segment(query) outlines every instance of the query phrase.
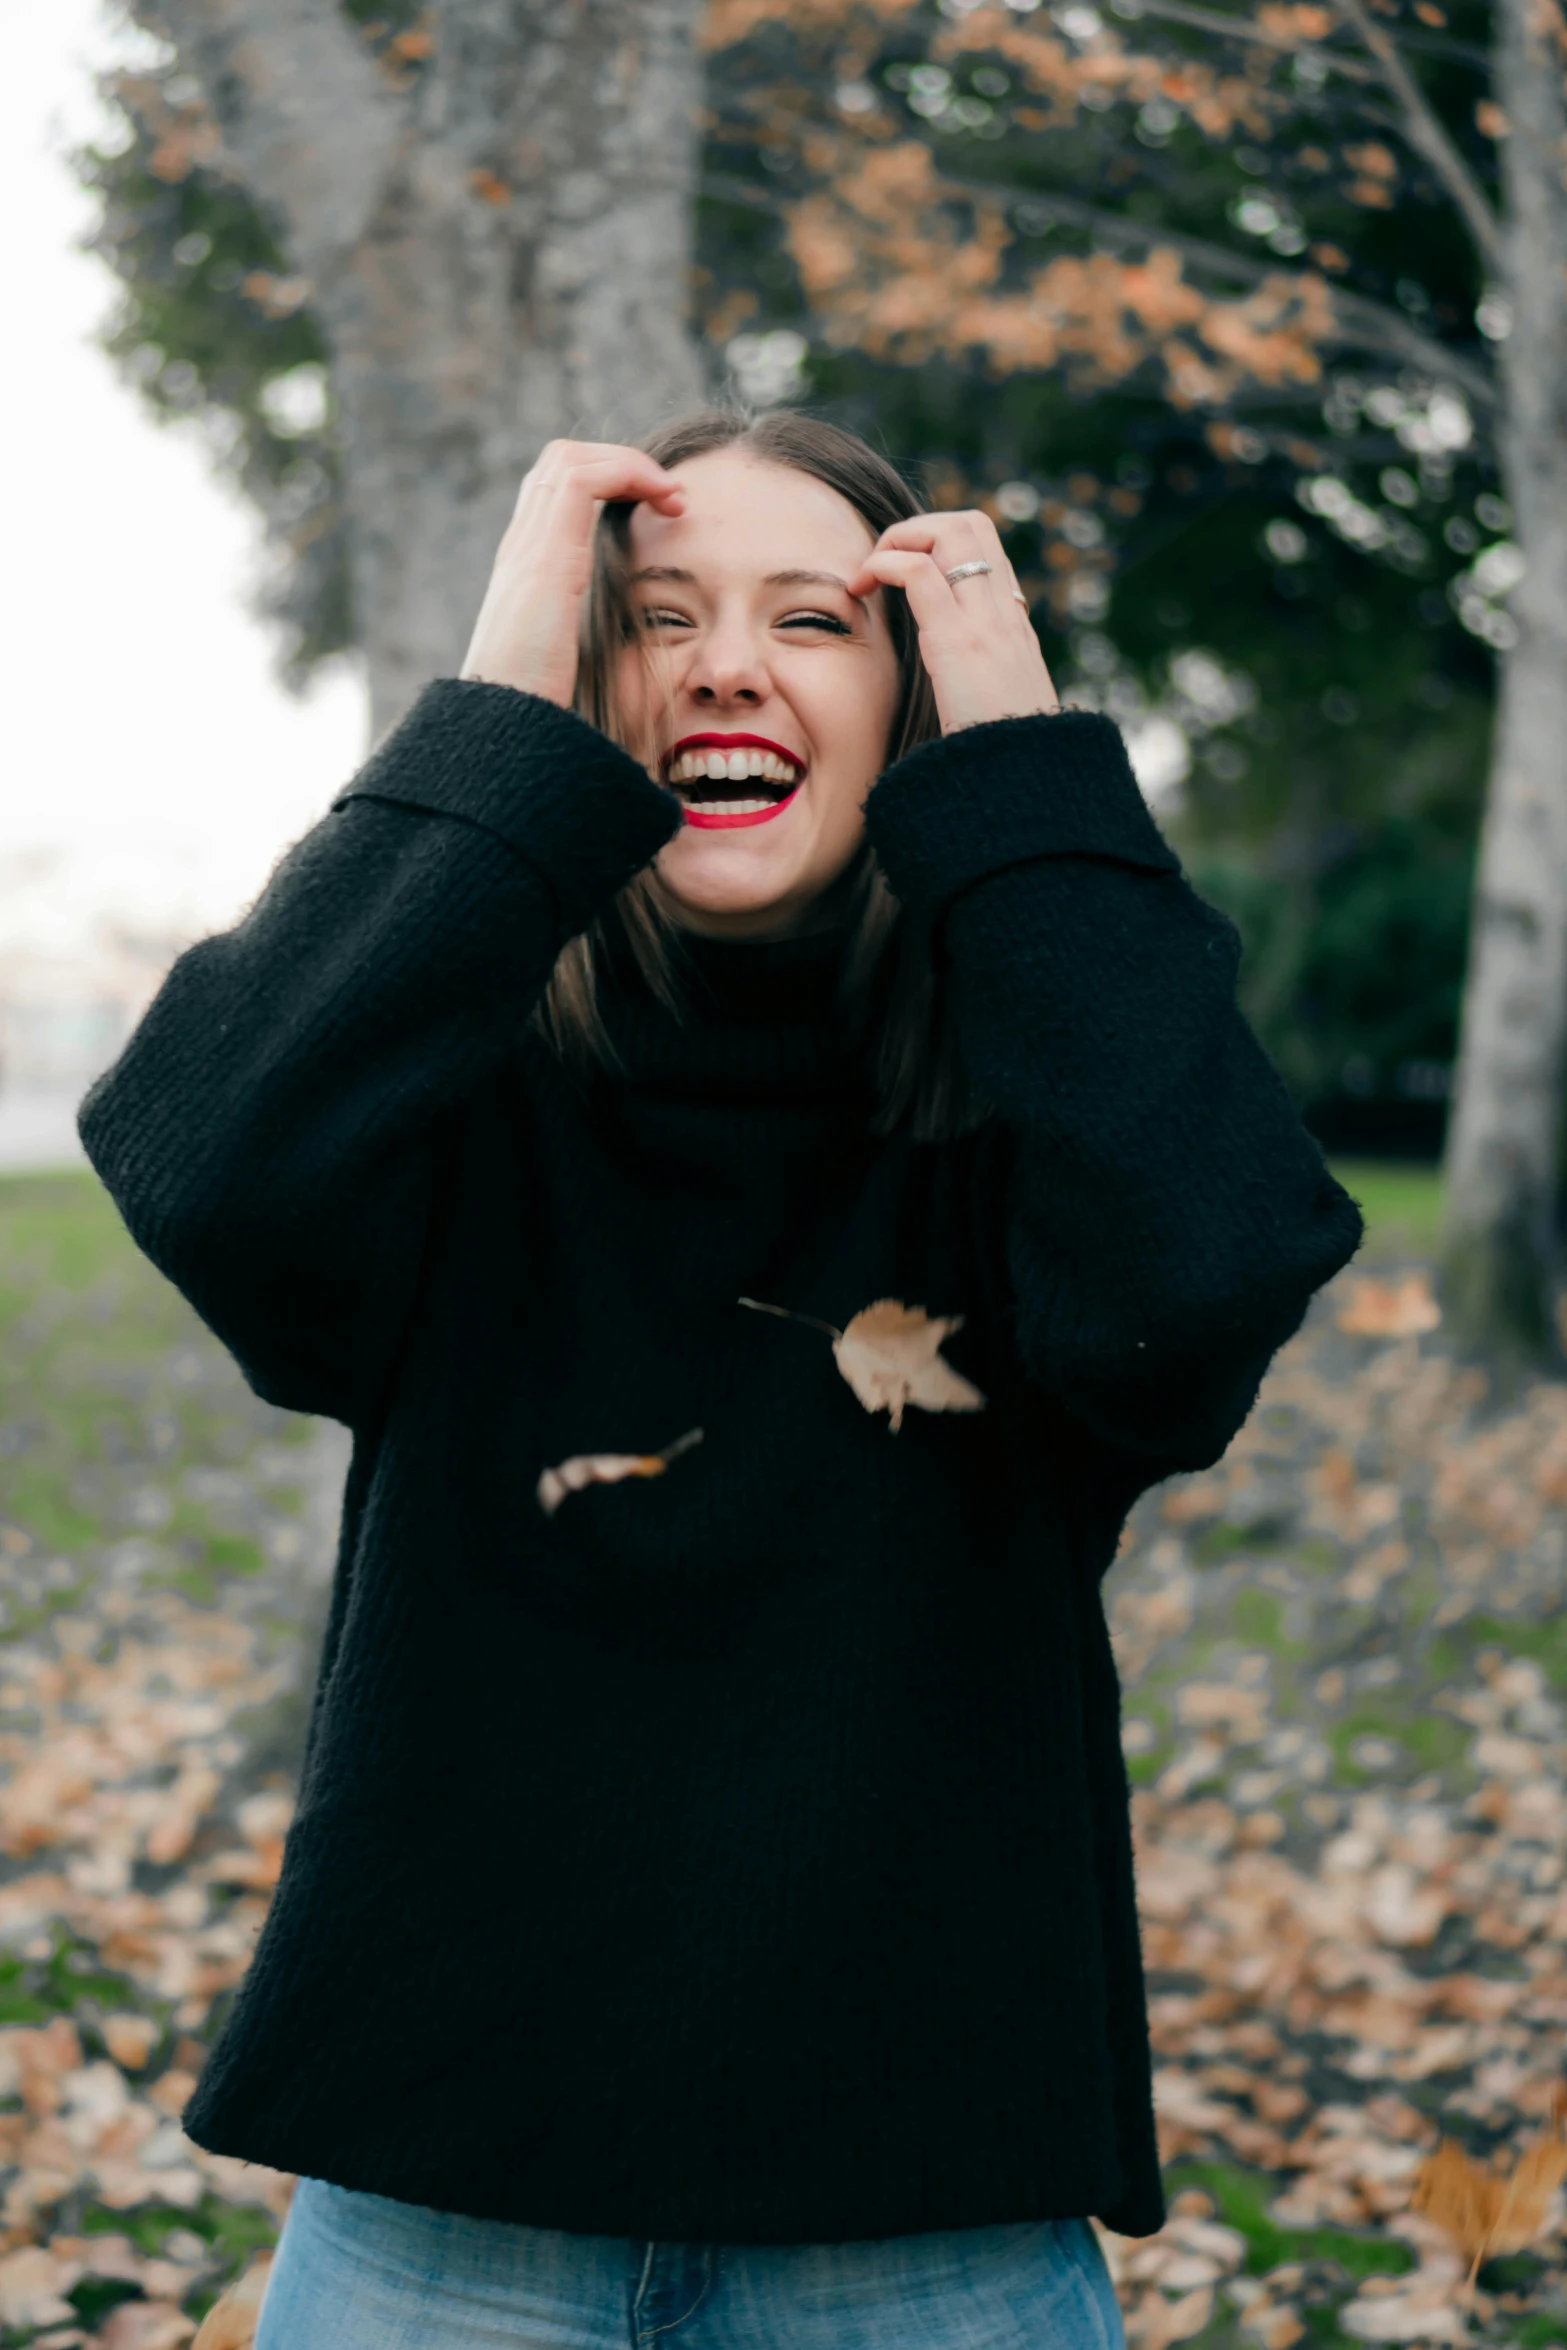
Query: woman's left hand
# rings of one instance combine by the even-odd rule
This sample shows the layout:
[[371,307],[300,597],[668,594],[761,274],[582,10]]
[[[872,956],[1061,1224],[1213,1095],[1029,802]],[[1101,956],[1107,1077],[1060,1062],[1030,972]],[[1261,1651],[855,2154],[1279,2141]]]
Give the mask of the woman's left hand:
[[[943,733],[1007,717],[1053,712],[1060,706],[1021,594],[994,524],[982,511],[964,510],[914,516],[888,527],[848,587],[851,594],[864,597],[881,584],[905,592],[919,633],[920,652],[931,679]],[[946,575],[958,566],[983,561],[991,568],[951,582]]]

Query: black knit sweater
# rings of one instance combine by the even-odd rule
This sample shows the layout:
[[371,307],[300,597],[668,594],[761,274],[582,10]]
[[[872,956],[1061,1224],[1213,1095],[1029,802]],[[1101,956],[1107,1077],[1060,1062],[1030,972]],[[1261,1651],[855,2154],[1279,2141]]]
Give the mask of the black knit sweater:
[[[1235,932],[1193,894],[1141,801],[1114,726],[1092,713],[1008,720],[922,747],[878,781],[867,814],[883,870],[935,953],[985,1118],[955,1142],[876,1137],[865,1051],[837,1002],[842,939],[693,944],[683,1023],[621,971],[604,1003],[623,1068],[591,1082],[568,1075],[526,1018],[558,954],[677,828],[676,801],[581,719],[508,688],[434,684],[235,927],[188,950],[81,1115],[84,1142],[142,1248],[181,1287],[267,1399],[346,1422],[355,1435],[337,1578],[296,1824],[254,1963],[185,2119],[205,2147],[427,2206],[591,2233],[721,2241],[843,2240],[1094,2212],[1130,2234],[1161,2223],[1117,1698],[1099,1586],[1137,1492],[1221,1454],[1314,1290],[1353,1253],[1361,1225],[1234,1005]],[[746,1296],[840,1328],[883,1297],[965,1320],[944,1350],[987,1408],[889,1419],[858,1401],[821,1330],[741,1308]],[[544,1513],[539,1474],[572,1455],[655,1451],[697,1425],[705,1438],[659,1476],[591,1486]]]

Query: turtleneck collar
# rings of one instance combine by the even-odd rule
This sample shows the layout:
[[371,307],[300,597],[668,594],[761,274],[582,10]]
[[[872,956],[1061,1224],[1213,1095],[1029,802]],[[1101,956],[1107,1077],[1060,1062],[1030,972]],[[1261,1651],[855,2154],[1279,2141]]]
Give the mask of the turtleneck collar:
[[848,928],[842,924],[782,939],[761,941],[714,937],[687,931],[680,935],[676,960],[693,1015],[701,1020],[803,1023],[834,1019],[841,1009],[839,995],[849,944]]
[[842,981],[851,938],[847,924],[778,940],[757,942],[681,932],[670,958],[680,1013],[659,1004],[637,967],[624,939],[613,940],[607,959],[601,1003],[624,1077],[636,1088],[690,1090],[783,1100],[860,1098],[868,1092],[866,1046],[842,999]]

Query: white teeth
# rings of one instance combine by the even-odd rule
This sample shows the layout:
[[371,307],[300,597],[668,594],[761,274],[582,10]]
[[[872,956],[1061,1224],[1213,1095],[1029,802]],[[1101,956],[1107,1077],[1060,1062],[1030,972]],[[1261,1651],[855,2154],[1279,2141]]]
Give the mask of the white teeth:
[[799,770],[793,761],[772,753],[749,748],[726,752],[716,749],[690,749],[682,751],[670,761],[667,772],[670,783],[687,783],[698,780],[725,781],[762,780],[794,786],[799,781]]
[[768,798],[749,798],[730,800],[709,800],[701,803],[700,811],[701,815],[740,815],[757,813],[771,809],[774,803]]

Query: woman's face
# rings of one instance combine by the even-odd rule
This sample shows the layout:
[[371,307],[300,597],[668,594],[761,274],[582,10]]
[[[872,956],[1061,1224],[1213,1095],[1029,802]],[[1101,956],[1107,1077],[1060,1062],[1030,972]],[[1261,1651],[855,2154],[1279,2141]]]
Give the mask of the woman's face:
[[617,686],[631,738],[654,745],[653,772],[682,799],[687,821],[656,859],[656,875],[678,921],[695,930],[738,936],[780,936],[806,925],[809,909],[845,870],[863,838],[863,803],[886,758],[900,682],[880,589],[859,602],[845,589],[875,541],[871,529],[842,497],[813,477],[729,447],[694,458],[676,469],[686,491],[684,511],[669,518],[638,504],[630,520],[632,595],[640,636],[622,654]]

